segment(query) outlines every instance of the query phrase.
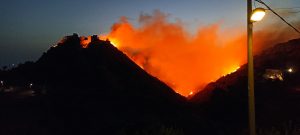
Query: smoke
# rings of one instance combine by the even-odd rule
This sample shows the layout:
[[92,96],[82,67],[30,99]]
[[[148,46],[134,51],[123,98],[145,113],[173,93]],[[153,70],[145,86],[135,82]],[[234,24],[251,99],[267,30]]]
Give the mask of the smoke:
[[[192,34],[187,31],[181,21],[177,20],[172,22],[168,20],[169,16],[159,11],[154,11],[153,14],[141,14],[138,19],[139,27],[134,27],[125,17],[121,17],[119,22],[115,23],[111,28],[111,32],[107,35],[101,37],[103,38],[107,38],[117,47],[126,54],[141,67],[149,73],[163,81],[171,87],[177,92],[187,97],[191,92],[195,93],[208,83],[215,80],[224,75],[228,74],[237,70],[239,66],[245,63],[247,59],[246,48],[246,31],[241,31],[242,28],[228,29],[222,29],[221,22],[198,28],[196,34]],[[255,33],[254,42],[255,46],[254,48],[256,53],[266,48],[283,39],[288,39],[290,34],[286,33],[284,29],[277,34],[272,33],[278,33],[279,29],[274,29],[270,27],[270,28],[265,28]]]
[[[299,38],[300,34],[298,33],[292,28],[285,23],[280,18],[270,11],[267,11],[267,14],[264,19],[261,23],[266,25],[256,24],[254,22],[254,27],[259,27],[259,31],[258,29],[254,34],[254,42],[255,46],[257,44],[254,49],[256,50],[253,50],[257,53],[272,46],[282,42],[286,42],[288,40],[296,38]],[[281,9],[277,9],[274,11],[278,14],[288,22],[294,26],[296,27],[296,29],[300,30],[299,14],[296,13],[300,10],[289,8],[283,8]]]

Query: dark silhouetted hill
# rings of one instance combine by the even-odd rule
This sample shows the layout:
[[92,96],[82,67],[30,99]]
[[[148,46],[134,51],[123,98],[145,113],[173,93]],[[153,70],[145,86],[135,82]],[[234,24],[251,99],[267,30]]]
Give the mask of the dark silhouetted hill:
[[[65,37],[63,41],[52,47],[45,53],[41,57],[38,61],[21,64],[18,67],[8,71],[1,71],[0,79],[5,80],[6,85],[11,87],[12,91],[18,91],[17,88],[21,89],[18,95],[3,93],[0,98],[4,107],[4,111],[0,111],[0,118],[4,119],[0,124],[13,130],[2,130],[3,134],[12,133],[18,134],[17,130],[29,134],[138,134],[162,134],[165,132],[171,132],[174,134],[198,134],[198,131],[207,134],[214,134],[205,118],[194,115],[188,107],[187,103],[185,98],[176,93],[170,88],[156,78],[148,74],[132,61],[124,54],[107,41],[103,41],[94,37],[89,45],[85,48],[80,44],[81,39],[76,34]],[[11,121],[20,124],[6,123]]]
[[[300,69],[300,39],[295,39],[287,42],[275,45],[275,46],[264,51],[259,55],[255,56],[254,60],[255,76],[255,87],[256,109],[256,115],[258,127],[268,126],[291,121],[291,122],[299,124],[300,116]],[[243,65],[238,71],[221,78],[214,82],[207,85],[203,90],[192,97],[190,101],[195,104],[198,108],[205,109],[210,118],[211,118],[222,126],[227,128],[229,127],[234,128],[247,127],[248,109],[247,72],[247,65]],[[283,80],[276,78],[276,75],[280,75]]]

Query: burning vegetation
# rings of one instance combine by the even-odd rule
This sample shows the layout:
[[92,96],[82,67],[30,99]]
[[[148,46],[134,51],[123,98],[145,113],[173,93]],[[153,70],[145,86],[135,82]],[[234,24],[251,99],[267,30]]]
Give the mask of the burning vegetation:
[[110,33],[104,36],[99,36],[103,39],[109,39],[113,45],[125,53],[142,68],[154,76],[165,82],[177,92],[184,96],[188,96],[202,88],[206,84],[219,78],[219,77],[235,71],[240,65],[246,61],[244,41],[237,38],[230,40],[221,40],[226,36],[220,34],[220,27],[218,23],[210,26],[199,28],[195,36],[187,32],[180,21],[176,22],[169,22],[166,15],[156,10],[153,15],[141,15],[139,18],[140,27],[136,28],[131,24],[130,24],[125,17],[121,18],[119,22],[113,25]]
[[[222,30],[220,24],[207,25],[207,26],[198,28],[196,34],[189,33],[184,27],[183,23],[179,21],[172,22],[168,20],[168,16],[156,10],[152,15],[146,14],[139,15],[139,27],[134,27],[125,17],[121,17],[120,21],[114,24],[111,28],[111,32],[105,35],[99,35],[99,39],[104,40],[108,40],[116,47],[123,52],[137,64],[149,73],[163,81],[171,87],[178,93],[185,96],[189,96],[201,89],[208,83],[233,72],[237,71],[242,64],[246,63],[246,33],[238,29],[234,30]],[[261,44],[267,44],[274,43],[277,38],[255,39],[255,46],[254,51],[258,52],[264,48]],[[80,37],[81,45],[85,48],[91,42],[92,38],[91,36],[87,37]],[[266,37],[272,33],[274,37],[278,37],[280,35],[274,35],[272,31],[266,32],[259,32],[254,35]]]

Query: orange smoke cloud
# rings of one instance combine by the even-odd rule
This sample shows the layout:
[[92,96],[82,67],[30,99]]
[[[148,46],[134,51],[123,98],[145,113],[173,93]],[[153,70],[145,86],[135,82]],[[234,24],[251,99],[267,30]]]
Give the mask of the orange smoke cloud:
[[[247,58],[246,49],[246,33],[238,29],[234,30],[225,30],[225,32],[221,32],[220,24],[215,24],[208,26],[199,28],[196,34],[191,34],[185,29],[180,21],[174,22],[167,21],[168,17],[164,14],[156,10],[153,15],[140,15],[139,20],[139,27],[135,28],[132,24],[129,23],[125,17],[122,17],[119,22],[113,25],[110,33],[102,37],[101,39],[107,38],[118,48],[125,53],[140,66],[149,73],[163,81],[176,91],[182,95],[187,96],[198,91],[206,84],[217,79],[222,76],[233,72],[246,62]],[[264,43],[261,39],[256,43]],[[233,35],[234,32],[241,33]]]

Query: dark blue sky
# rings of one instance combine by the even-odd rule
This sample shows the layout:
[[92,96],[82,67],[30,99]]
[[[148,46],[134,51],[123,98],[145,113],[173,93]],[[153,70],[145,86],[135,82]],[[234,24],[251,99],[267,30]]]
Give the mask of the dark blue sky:
[[[132,23],[136,23],[138,16],[142,13],[150,13],[157,9],[170,15],[172,19],[180,18],[186,26],[188,30],[192,31],[199,26],[211,24],[222,20],[225,27],[241,26],[245,28],[246,12],[246,0],[170,0],[106,0],[108,1],[100,0],[12,0],[8,1],[2,1],[0,7],[0,32],[0,66],[15,63],[23,62],[26,60],[35,60],[52,45],[64,36],[75,32],[81,35],[89,35],[105,33],[109,32],[110,26],[117,21],[122,16],[127,16]],[[274,8],[283,7],[300,7],[300,0],[271,0],[264,0]]]

